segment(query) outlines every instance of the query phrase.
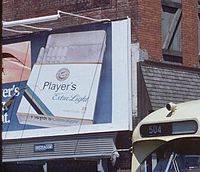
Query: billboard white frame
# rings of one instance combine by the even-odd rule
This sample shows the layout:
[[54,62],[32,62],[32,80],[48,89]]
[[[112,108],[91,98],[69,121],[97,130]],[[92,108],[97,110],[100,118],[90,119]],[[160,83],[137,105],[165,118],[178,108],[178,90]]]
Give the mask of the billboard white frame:
[[132,130],[132,101],[131,70],[132,72],[131,65],[131,22],[130,17],[126,19],[117,21],[111,21],[112,43],[112,115],[112,123],[95,124],[89,125],[84,125],[65,127],[59,127],[38,129],[34,129],[14,131],[2,132],[2,139],[15,139],[28,138],[50,136],[54,136],[69,135],[89,133],[106,132],[117,131]]

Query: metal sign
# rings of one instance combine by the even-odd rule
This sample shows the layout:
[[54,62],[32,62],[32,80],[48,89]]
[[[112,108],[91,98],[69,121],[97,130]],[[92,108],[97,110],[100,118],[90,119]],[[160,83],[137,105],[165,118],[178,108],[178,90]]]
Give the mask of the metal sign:
[[46,143],[44,144],[34,144],[34,152],[45,152],[54,151],[54,144],[52,143]]

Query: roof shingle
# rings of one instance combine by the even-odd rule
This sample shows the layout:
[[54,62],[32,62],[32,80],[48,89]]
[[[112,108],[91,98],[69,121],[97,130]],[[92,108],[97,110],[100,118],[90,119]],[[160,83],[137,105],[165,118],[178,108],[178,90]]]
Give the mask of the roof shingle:
[[146,86],[153,110],[163,107],[168,103],[171,102],[177,103],[198,99],[200,99],[200,70],[195,70],[183,69],[172,67],[166,67],[167,65],[163,67],[162,65],[157,65],[149,63],[140,63],[141,68]]

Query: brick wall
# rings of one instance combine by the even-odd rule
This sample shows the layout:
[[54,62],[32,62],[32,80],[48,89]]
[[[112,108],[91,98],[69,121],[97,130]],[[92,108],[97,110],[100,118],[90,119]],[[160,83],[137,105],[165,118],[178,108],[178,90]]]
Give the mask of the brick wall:
[[[127,16],[132,17],[132,8],[133,0],[53,0],[55,1],[49,0],[39,0],[35,1],[29,0],[3,0],[3,8],[4,6],[3,14],[3,18],[5,21],[9,21],[22,19],[36,17],[56,14],[57,10],[61,10],[67,12],[73,13],[86,16],[91,17],[95,19],[101,19],[105,18],[112,19],[117,19],[126,18]],[[74,17],[69,16],[61,19],[58,27],[61,27],[60,23],[62,23],[62,27],[72,26],[73,25],[89,23],[90,21]],[[41,25],[44,26],[46,25]]]
[[196,67],[198,66],[198,7],[197,9],[198,1],[196,0],[182,0],[182,18],[181,22],[182,34],[182,48],[183,64],[187,66]]
[[35,1],[29,0],[3,0],[3,6],[4,8],[3,13],[3,17],[6,21],[11,20],[15,20],[40,16],[49,15],[55,14],[57,10],[61,10],[67,12],[76,13],[91,17],[98,19],[104,18],[117,19],[124,18],[128,16],[131,16],[131,8],[132,0],[53,0],[55,1],[47,0],[39,0]]
[[161,1],[157,1],[153,3],[153,1],[151,0],[138,0],[138,39],[140,43],[142,49],[146,49],[148,53],[150,59],[154,61],[162,61],[161,39]]
[[[106,18],[113,19],[117,19],[126,18],[128,15],[131,19],[132,35],[132,42],[140,42],[140,48],[147,50],[150,60],[157,61],[163,61],[161,45],[162,44],[161,35],[161,17],[162,9],[161,0],[156,1],[148,0],[53,0],[55,1],[47,0],[39,0],[35,1],[29,0],[3,0],[3,20],[7,21],[41,16],[56,14],[56,10],[60,10],[73,13],[77,13],[81,15],[92,17],[98,19]],[[182,9],[183,9],[181,25],[182,40],[183,64],[187,66],[191,66],[195,67],[198,66],[198,27],[197,22],[198,18],[197,5],[197,0],[182,0]],[[62,24],[59,23],[57,27],[65,27],[73,25],[82,24],[88,23],[90,21],[71,17],[66,17],[65,20],[61,19]]]
[[14,18],[14,12],[15,10],[13,8],[13,2],[11,0],[7,1],[8,0],[3,0],[2,3],[2,19],[8,21],[15,19]]
[[14,20],[33,17],[54,14],[58,10],[62,10],[68,12],[83,12],[92,10],[96,9],[96,10],[100,9],[109,8],[111,7],[111,0],[95,0],[97,1],[89,0],[53,0],[55,1],[49,0],[39,0],[35,1],[29,0],[3,0],[3,6],[5,7],[3,11],[3,18]]

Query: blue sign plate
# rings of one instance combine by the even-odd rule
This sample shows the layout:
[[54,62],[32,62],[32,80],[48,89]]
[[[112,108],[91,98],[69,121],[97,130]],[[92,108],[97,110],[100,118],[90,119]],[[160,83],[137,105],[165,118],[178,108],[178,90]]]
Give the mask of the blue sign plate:
[[47,143],[45,144],[34,144],[34,152],[45,152],[54,151],[54,144],[52,143]]

